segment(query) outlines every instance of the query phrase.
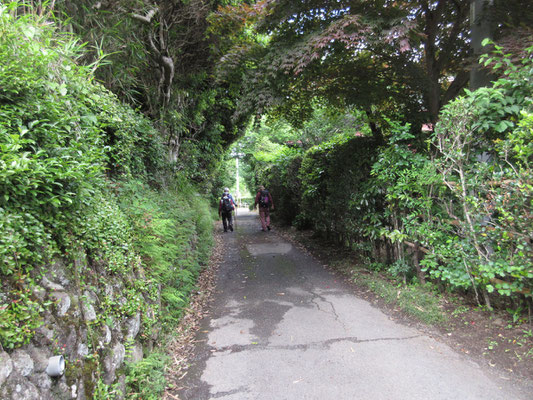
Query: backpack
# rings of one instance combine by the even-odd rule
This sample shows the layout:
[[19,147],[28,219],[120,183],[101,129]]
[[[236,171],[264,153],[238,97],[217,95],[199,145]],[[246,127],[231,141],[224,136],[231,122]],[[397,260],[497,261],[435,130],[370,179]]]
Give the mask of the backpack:
[[228,197],[230,196],[223,196],[222,199],[222,210],[227,212],[233,210],[233,206],[230,198]]
[[270,205],[270,201],[269,194],[268,190],[263,190],[260,195],[259,202],[259,206],[265,208],[269,207]]

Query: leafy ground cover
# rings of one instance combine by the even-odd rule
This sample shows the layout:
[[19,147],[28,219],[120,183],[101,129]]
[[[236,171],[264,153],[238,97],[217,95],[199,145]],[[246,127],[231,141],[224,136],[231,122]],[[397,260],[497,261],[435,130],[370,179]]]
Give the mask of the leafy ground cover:
[[189,304],[181,318],[179,323],[173,331],[173,336],[171,341],[166,345],[167,353],[172,355],[171,360],[166,367],[166,376],[167,384],[163,399],[176,399],[175,393],[180,387],[180,380],[185,376],[187,367],[195,345],[194,338],[200,327],[200,323],[202,319],[207,313],[207,307],[214,291],[218,266],[222,259],[224,248],[222,238],[218,235],[214,235],[214,244],[210,259],[209,266],[202,270],[197,280],[197,290],[191,294]]
[[127,216],[128,221],[133,227],[134,246],[146,266],[147,274],[157,281],[161,288],[161,308],[157,324],[161,334],[152,352],[138,363],[127,365],[126,381],[127,385],[127,399],[160,399],[167,385],[172,381],[174,360],[167,354],[167,346],[172,348],[179,337],[191,319],[190,314],[198,301],[198,294],[203,292],[203,277],[210,257],[213,244],[211,212],[206,202],[197,198],[193,187],[185,183],[165,191],[156,191],[139,182],[128,182],[115,188],[122,198],[121,207]]
[[496,370],[507,379],[533,379],[533,326],[529,317],[523,312],[507,310],[489,310],[485,307],[479,307],[473,298],[438,291],[429,284],[423,285],[409,285],[370,265],[363,265],[364,259],[355,252],[318,238],[312,231],[298,231],[293,229],[277,227],[277,231],[286,238],[314,256],[326,267],[340,274],[351,283],[355,294],[383,310],[391,319],[413,326],[441,340],[457,351],[471,356],[481,365],[487,365]]

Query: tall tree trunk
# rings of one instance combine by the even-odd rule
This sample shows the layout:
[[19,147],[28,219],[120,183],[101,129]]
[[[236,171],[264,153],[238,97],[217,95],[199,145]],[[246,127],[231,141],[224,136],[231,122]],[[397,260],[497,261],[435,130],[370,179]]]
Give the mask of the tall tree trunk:
[[426,3],[425,10],[426,27],[425,30],[424,55],[426,74],[428,78],[426,93],[426,100],[431,122],[436,124],[440,107],[440,98],[441,92],[439,79],[440,75],[439,66],[437,60],[437,46],[436,42],[437,38],[438,26],[440,19],[440,11],[443,6],[444,2],[441,0],[435,10],[431,10]]
[[478,61],[479,56],[485,51],[485,46],[481,45],[484,39],[493,37],[493,30],[489,17],[490,9],[493,4],[493,0],[471,0],[470,20],[471,32],[471,42],[474,58],[474,64],[470,72],[470,88],[473,90],[490,85],[491,77],[487,70],[484,69],[479,66]]
[[420,266],[420,253],[419,246],[418,242],[415,242],[415,246],[413,250],[413,262],[417,275],[418,278],[421,284],[426,284],[425,275]]
[[365,112],[368,118],[370,128],[374,138],[378,144],[382,144],[384,143],[384,139],[383,134],[381,130],[377,125],[373,116],[373,115],[372,111],[368,110],[365,111]]

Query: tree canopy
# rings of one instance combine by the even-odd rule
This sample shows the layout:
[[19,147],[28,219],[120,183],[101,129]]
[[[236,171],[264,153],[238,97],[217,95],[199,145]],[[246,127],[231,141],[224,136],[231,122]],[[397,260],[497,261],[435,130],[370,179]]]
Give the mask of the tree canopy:
[[[229,25],[246,33],[253,27],[258,34],[255,41],[250,39],[250,35],[233,35],[233,44],[221,59],[222,76],[229,82],[243,82],[242,95],[237,110],[252,110],[260,112],[280,113],[297,125],[312,114],[313,102],[321,99],[331,106],[341,108],[355,106],[367,113],[368,121],[375,135],[380,136],[379,126],[384,124],[384,116],[410,122],[415,130],[423,124],[436,122],[441,107],[459,94],[468,84],[470,71],[477,62],[472,56],[470,41],[469,1],[366,1],[344,0],[335,1],[317,0],[297,2],[286,0],[259,1],[252,7],[230,6],[218,11],[219,27]],[[504,11],[500,1],[491,11],[492,20],[502,17],[494,29],[496,37],[504,38],[510,26],[516,27],[525,19]],[[512,8],[522,2],[512,2]],[[262,42],[258,37],[268,38]]]

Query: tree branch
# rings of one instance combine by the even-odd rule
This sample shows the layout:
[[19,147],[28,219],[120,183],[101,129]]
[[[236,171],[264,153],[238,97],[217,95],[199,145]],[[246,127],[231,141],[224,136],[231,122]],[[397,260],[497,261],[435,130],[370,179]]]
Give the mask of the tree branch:
[[158,60],[160,59],[161,55],[160,51],[158,49],[153,40],[152,35],[153,34],[149,33],[148,38],[149,40],[150,46],[152,50],[156,55]]
[[130,15],[135,19],[146,24],[150,24],[155,14],[157,13],[158,9],[154,8],[149,11],[148,12],[145,16],[133,13],[133,14]]
[[457,15],[449,34],[448,35],[448,40],[444,44],[440,53],[440,57],[436,61],[437,66],[439,70],[445,69],[446,65],[452,57],[453,48],[453,44],[457,37],[460,33],[462,29],[468,10],[468,6],[461,6],[454,2],[456,6]]
[[447,104],[450,100],[454,99],[458,94],[467,84],[470,78],[470,75],[468,71],[461,71],[455,78],[444,94],[441,104],[443,105]]

